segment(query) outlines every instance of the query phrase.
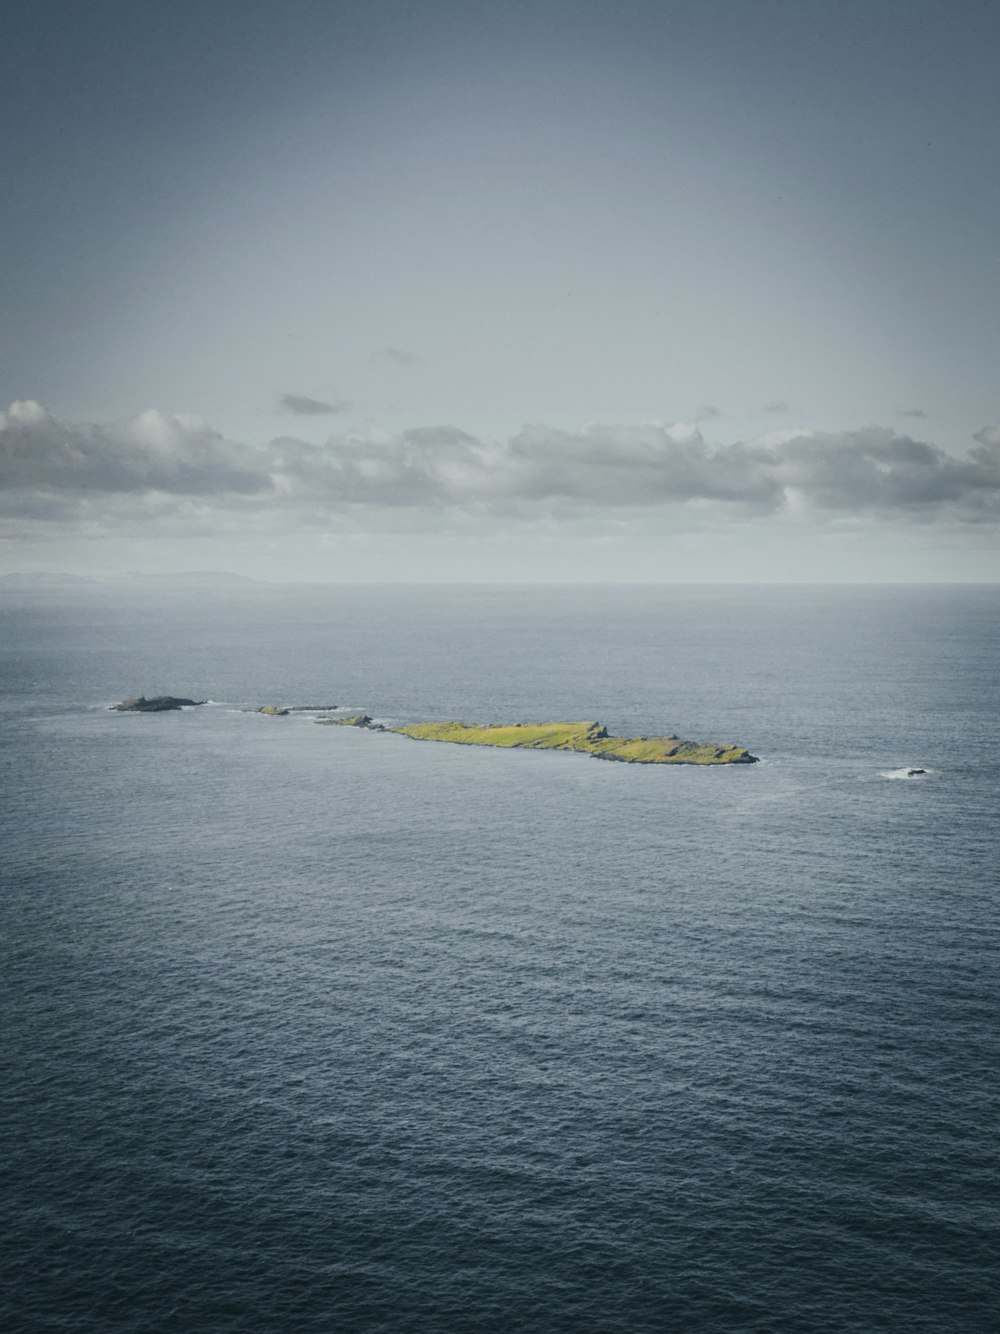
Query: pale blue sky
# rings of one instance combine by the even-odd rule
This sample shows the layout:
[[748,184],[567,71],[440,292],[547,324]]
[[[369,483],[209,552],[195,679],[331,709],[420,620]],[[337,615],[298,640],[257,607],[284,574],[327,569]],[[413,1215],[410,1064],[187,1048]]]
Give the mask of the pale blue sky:
[[[239,3],[12,2],[5,7],[0,214],[0,405],[34,399],[52,416],[6,418],[0,464],[7,505],[4,568],[226,567],[290,578],[441,577],[616,577],[996,578],[1000,466],[991,429],[999,422],[1000,8],[984,3],[664,0],[660,3]],[[791,438],[822,439],[807,476],[788,481],[788,458],[763,461],[782,498],[754,511],[752,497],[676,488],[679,442],[696,421],[717,481],[726,446],[784,450]],[[343,461],[360,437],[403,471],[411,489],[347,494]],[[615,487],[630,429],[664,423],[642,504]],[[516,464],[525,423],[564,434],[557,472],[527,485]],[[304,483],[268,442],[286,436],[326,450],[324,481],[309,509],[295,501]],[[451,449],[442,426],[460,429],[493,461],[470,490],[440,482]],[[200,422],[265,486],[220,492]],[[171,474],[108,466],[125,450],[174,452]],[[151,409],[181,424],[169,431],[121,424]],[[593,482],[594,423],[607,453]],[[905,439],[942,453],[915,464]],[[25,452],[50,464],[24,471]]]

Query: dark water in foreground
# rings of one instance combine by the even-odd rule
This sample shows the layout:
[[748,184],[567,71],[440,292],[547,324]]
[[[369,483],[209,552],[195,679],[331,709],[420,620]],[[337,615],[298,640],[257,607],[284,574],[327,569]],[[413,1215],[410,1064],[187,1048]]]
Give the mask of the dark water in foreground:
[[[6,1289],[0,1315],[16,1331],[722,1331],[997,1330],[997,729],[1000,593],[986,589],[409,589],[233,590],[223,595],[6,598],[1,606],[4,829],[2,906]],[[332,701],[388,718],[496,721],[595,718],[621,733],[663,732],[749,745],[762,764],[718,770],[621,766],[578,756],[446,746],[239,713],[238,705]],[[136,692],[203,695],[225,704],[167,715],[117,715],[100,706]]]

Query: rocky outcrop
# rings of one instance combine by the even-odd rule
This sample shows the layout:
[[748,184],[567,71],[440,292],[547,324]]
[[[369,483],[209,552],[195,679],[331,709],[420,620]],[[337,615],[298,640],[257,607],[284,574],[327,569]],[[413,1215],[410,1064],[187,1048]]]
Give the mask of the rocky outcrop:
[[376,731],[386,731],[382,725],[374,722],[371,717],[365,714],[355,714],[343,718],[329,717],[322,717],[315,720],[319,725],[355,727]]
[[185,707],[202,705],[206,702],[186,698],[167,696],[154,697],[149,699],[143,696],[127,699],[116,705],[111,707],[112,711],[159,712],[180,709]]
[[293,713],[312,713],[323,714],[337,709],[337,705],[317,706],[284,706],[268,705],[250,709],[244,711],[274,716],[286,716]]

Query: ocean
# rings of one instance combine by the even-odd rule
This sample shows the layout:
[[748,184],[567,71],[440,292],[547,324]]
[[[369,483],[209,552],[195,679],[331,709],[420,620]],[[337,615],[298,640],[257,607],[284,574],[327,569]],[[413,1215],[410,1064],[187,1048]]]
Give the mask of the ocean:
[[[998,1330],[998,812],[1000,589],[989,587],[300,587],[141,583],[0,592],[2,775],[3,1324],[14,1331],[499,1333],[578,1334]],[[619,735],[662,733],[749,746],[760,764],[717,768],[617,765],[580,755],[453,746],[242,711],[266,704],[339,704],[388,722],[597,720]],[[137,693],[187,695],[211,704],[165,714],[117,714],[107,706]]]

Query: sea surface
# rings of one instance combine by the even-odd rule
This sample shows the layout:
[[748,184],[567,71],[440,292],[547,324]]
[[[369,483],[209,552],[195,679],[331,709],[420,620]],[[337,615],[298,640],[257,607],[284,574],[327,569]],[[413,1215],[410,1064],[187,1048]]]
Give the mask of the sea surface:
[[[399,1334],[975,1331],[998,1330],[998,848],[1000,589],[984,587],[811,588],[199,587],[150,584],[0,592],[2,1075],[3,1327],[16,1331]],[[760,764],[722,768],[630,766],[569,754],[452,746],[241,711],[261,704],[338,704],[390,722],[598,720],[618,734],[664,733],[749,746]],[[135,693],[190,695],[211,705],[160,715],[114,714],[107,706]]]

